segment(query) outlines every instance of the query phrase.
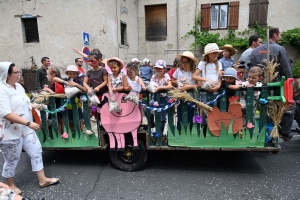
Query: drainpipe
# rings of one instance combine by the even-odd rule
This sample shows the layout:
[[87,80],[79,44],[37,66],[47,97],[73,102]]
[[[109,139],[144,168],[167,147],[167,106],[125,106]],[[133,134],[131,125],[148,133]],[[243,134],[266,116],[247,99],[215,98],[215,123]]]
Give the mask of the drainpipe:
[[117,44],[118,52],[118,59],[119,57],[120,46],[118,38],[119,34],[119,29],[120,21],[118,19],[118,8],[117,4],[118,0],[116,2],[116,15],[117,29],[117,42],[118,46]]
[[179,53],[179,0],[177,0],[176,3],[176,10],[177,14],[176,18],[177,24],[177,36],[176,40],[177,52],[177,56]]

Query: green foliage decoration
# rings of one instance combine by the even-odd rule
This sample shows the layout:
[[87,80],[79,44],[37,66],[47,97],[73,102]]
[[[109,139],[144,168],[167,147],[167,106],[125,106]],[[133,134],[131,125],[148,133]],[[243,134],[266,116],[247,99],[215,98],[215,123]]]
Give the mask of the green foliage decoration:
[[[193,29],[187,32],[181,39],[190,36],[195,36],[195,41],[190,46],[191,50],[195,50],[201,47],[203,48],[206,44],[211,43],[217,43],[220,47],[226,44],[230,44],[236,48],[244,49],[248,49],[248,35],[252,33],[259,35],[264,42],[266,39],[266,30],[271,26],[260,26],[256,21],[253,28],[247,29],[243,31],[236,32],[235,30],[229,29],[227,35],[223,38],[219,38],[221,34],[217,33],[210,33],[207,31],[200,31],[201,19],[201,13],[199,12],[195,18]],[[281,45],[289,44],[298,49],[300,49],[300,28],[296,28],[294,29],[288,30],[282,33],[282,37],[280,43]]]

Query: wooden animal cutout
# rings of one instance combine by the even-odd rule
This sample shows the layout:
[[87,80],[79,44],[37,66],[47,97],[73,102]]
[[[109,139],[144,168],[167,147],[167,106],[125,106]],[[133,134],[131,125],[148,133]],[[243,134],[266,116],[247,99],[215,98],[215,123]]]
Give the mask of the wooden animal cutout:
[[[123,100],[128,94],[120,93],[116,93],[115,97],[121,109],[121,112],[109,112],[109,102],[105,103],[100,111],[101,121],[102,124],[109,136],[110,144],[110,148],[111,150],[115,149],[115,143],[117,140],[117,149],[125,149],[125,141],[124,134],[130,132],[131,132],[134,144],[134,148],[138,148],[137,135],[137,130],[142,120],[142,116],[139,107],[135,104],[129,101]],[[110,95],[107,93],[102,96],[107,97]]]
[[229,98],[229,100],[230,104],[229,104],[227,112],[221,112],[218,107],[213,107],[213,111],[209,112],[207,119],[208,121],[208,126],[211,132],[214,136],[219,136],[221,131],[222,123],[223,122],[228,132],[229,125],[232,119],[233,121],[234,119],[232,126],[233,134],[235,134],[242,129],[243,125],[243,116],[241,108],[241,104],[238,101],[239,96],[233,96]]

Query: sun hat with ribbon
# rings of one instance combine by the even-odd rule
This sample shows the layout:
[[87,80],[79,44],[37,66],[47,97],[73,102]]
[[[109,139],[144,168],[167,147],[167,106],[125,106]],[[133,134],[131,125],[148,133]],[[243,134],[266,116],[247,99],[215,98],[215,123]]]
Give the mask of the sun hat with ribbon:
[[71,65],[67,66],[67,69],[65,71],[65,73],[67,76],[69,71],[77,72],[78,76],[81,72],[78,70],[77,66],[73,65]]
[[8,76],[8,72],[9,66],[13,63],[9,62],[0,62],[0,82],[6,82]]
[[106,64],[109,65],[109,62],[112,61],[118,61],[116,62],[120,63],[120,69],[123,69],[124,68],[124,64],[122,60],[116,57],[114,57],[107,59],[107,60]]
[[238,79],[237,76],[237,70],[231,67],[227,68],[224,72],[223,78],[224,77],[235,77],[233,78]]
[[227,49],[231,52],[231,56],[232,56],[236,54],[236,50],[231,46],[233,45],[227,44],[219,48],[221,49],[224,50],[222,49]]
[[196,63],[198,63],[198,60],[195,59],[195,57],[193,53],[189,51],[186,51],[181,54],[178,54],[177,56],[180,60],[182,57],[186,57],[189,58],[195,62]]
[[204,51],[203,57],[204,56],[211,53],[217,52],[219,53],[224,51],[222,49],[221,51],[216,43],[209,43],[205,46]]

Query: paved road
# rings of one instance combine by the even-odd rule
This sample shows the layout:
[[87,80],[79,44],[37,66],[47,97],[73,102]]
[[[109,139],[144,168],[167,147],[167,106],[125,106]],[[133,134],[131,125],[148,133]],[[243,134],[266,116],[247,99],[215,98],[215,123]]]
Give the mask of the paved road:
[[[35,174],[30,172],[31,168],[27,154],[23,153],[16,175],[16,184],[24,191],[24,195],[35,198],[45,196],[47,200],[70,199],[78,200],[89,199],[163,199],[242,199],[300,199],[300,141],[293,141],[282,145],[282,151],[276,155],[270,153],[248,152],[208,152],[180,151],[150,151],[147,165],[143,171],[135,172],[125,172],[114,169],[111,165],[109,160],[108,151],[68,151],[44,152],[44,163],[46,167],[46,173],[50,176],[55,175],[61,177],[61,184],[42,189],[37,186]],[[0,163],[4,163],[1,156]]]

